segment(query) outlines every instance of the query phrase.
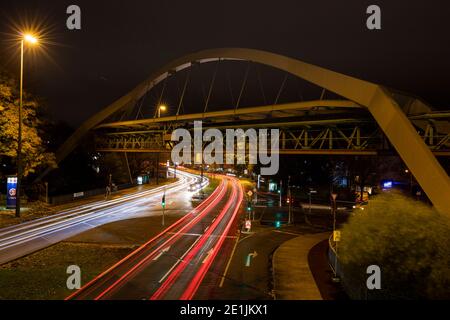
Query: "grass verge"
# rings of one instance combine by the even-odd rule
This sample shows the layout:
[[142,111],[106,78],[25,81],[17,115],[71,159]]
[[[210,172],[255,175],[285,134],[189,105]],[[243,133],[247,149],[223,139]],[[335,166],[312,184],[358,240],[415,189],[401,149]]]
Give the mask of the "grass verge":
[[20,259],[0,266],[0,300],[61,300],[65,298],[73,292],[67,289],[66,282],[69,276],[66,272],[68,266],[73,265],[79,266],[81,270],[82,285],[86,283],[131,252],[133,248],[129,246],[106,245],[73,243],[69,243],[63,242]]

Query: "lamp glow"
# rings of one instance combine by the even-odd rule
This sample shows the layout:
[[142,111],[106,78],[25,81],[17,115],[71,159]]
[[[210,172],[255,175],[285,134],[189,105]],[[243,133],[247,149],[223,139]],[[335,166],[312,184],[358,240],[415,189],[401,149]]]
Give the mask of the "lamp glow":
[[38,39],[34,36],[30,34],[25,34],[23,38],[25,41],[31,44],[33,44],[33,45],[38,43]]

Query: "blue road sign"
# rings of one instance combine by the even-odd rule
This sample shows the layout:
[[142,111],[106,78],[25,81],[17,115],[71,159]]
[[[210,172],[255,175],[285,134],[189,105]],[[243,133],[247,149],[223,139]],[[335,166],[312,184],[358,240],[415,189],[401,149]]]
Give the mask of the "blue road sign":
[[7,178],[7,208],[10,209],[15,209],[16,207],[17,184],[17,177],[15,176],[10,176],[8,177]]

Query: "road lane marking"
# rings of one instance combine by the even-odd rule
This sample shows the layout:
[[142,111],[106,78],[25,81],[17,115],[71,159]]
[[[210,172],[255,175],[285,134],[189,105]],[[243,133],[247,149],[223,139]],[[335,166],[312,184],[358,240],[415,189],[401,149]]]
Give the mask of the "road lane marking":
[[303,235],[303,233],[297,233],[284,231],[276,230],[272,230],[272,232],[274,232],[286,234],[297,236]]
[[202,235],[203,234],[187,233],[181,233],[169,232],[166,234],[177,234],[181,236],[193,236],[198,237]]
[[96,226],[87,222],[86,222],[81,223],[84,224],[91,228],[95,228],[99,226]]
[[194,241],[194,242],[182,256],[182,257],[177,260],[177,261],[169,270],[159,281],[159,283],[162,283],[167,277],[175,268],[184,258],[188,253],[197,243],[200,239],[200,237],[199,235],[196,241]]
[[256,235],[256,232],[252,232],[254,233],[248,234],[248,236],[244,237],[239,239],[238,242],[240,243],[245,240],[250,238]]
[[169,247],[165,248],[162,250],[161,251],[153,260],[154,261],[158,260],[163,254],[168,252],[171,248],[171,246],[167,246]]
[[209,250],[205,258],[202,262],[203,265],[208,259],[209,259],[211,255],[214,251],[214,248],[213,248]]
[[[181,236],[194,236],[196,237],[204,235],[204,234],[186,233],[179,233],[169,232],[166,234],[179,234]],[[233,236],[215,235],[210,235],[206,237],[214,238],[217,237],[222,237],[226,238],[235,239],[237,238],[237,236]]]
[[224,283],[226,275],[230,266],[232,258],[233,258],[237,245],[239,242],[239,236],[237,236],[236,239],[232,252],[230,258],[227,263],[224,273],[220,282],[219,287],[222,287]]
[[245,266],[248,267],[252,266],[251,265],[251,263],[252,259],[256,258],[258,255],[258,254],[255,249],[253,253],[249,253],[247,256],[246,262]]

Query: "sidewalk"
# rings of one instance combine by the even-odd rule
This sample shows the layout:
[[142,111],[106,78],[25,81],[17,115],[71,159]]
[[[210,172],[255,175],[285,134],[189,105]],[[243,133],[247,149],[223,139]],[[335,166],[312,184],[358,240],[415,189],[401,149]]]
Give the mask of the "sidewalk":
[[329,237],[329,233],[321,233],[317,234],[310,234],[297,237],[284,243],[276,250],[273,256],[273,273],[275,298],[281,300],[323,300],[318,287],[315,281],[308,262],[308,255],[311,249],[317,244]]

